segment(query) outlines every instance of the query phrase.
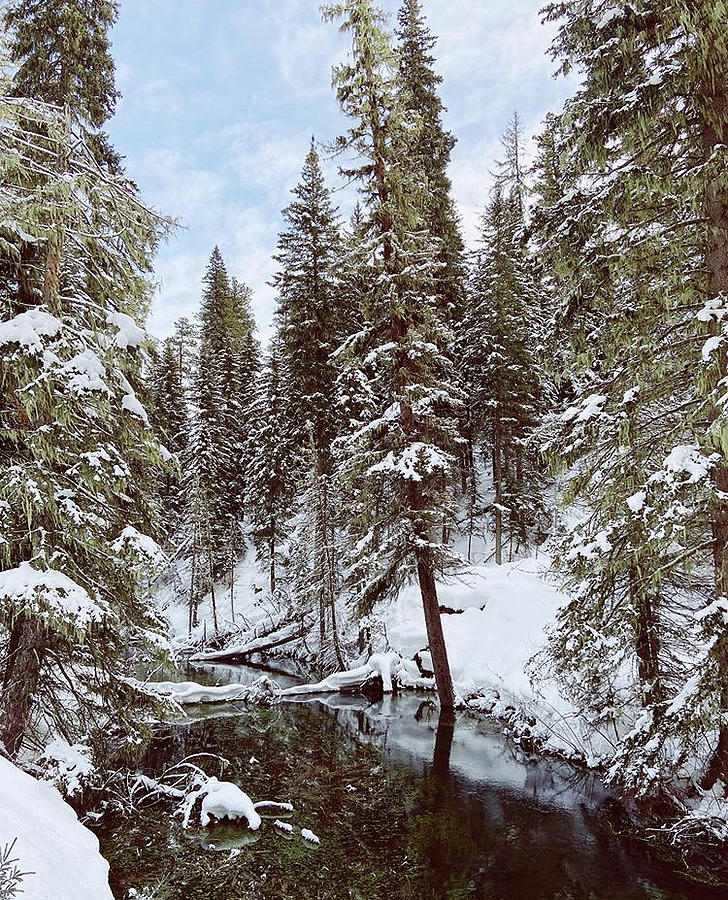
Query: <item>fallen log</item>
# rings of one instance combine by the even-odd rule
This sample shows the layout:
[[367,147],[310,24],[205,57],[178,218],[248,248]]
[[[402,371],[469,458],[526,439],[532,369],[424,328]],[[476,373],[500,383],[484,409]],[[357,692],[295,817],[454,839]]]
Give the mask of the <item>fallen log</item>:
[[243,658],[254,653],[262,653],[303,637],[307,631],[307,626],[302,622],[293,622],[268,634],[252,638],[248,641],[228,647],[196,654],[190,657],[190,661],[207,661]]

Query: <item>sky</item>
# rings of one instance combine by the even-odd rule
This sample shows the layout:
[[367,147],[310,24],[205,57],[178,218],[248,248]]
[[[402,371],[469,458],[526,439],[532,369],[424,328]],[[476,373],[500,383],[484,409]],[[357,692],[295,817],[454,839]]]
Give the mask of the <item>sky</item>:
[[[167,336],[177,317],[197,314],[205,265],[214,246],[219,245],[230,272],[253,288],[253,305],[261,339],[269,338],[276,295],[268,283],[275,271],[274,254],[283,209],[288,203],[313,135],[322,147],[344,130],[345,122],[331,88],[331,66],[347,57],[348,39],[332,23],[322,23],[318,0],[121,0],[120,18],[111,35],[121,98],[107,130],[148,204],[179,221],[179,228],[159,250],[155,268],[158,287],[148,326],[153,335]],[[540,24],[540,0],[423,0],[423,10],[438,41],[435,51],[447,126],[458,139],[449,170],[466,242],[473,241],[500,148],[500,137],[515,109],[530,140],[547,110],[559,108],[574,86],[552,75],[556,66],[548,54],[554,27]],[[343,216],[349,215],[356,193],[338,177],[337,160],[325,160],[325,174]],[[397,0],[385,0],[381,5],[396,20]]]

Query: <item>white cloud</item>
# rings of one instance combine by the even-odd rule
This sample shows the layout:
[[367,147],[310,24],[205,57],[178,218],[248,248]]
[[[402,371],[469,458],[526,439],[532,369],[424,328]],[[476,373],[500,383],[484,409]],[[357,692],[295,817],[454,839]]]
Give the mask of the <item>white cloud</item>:
[[[219,244],[230,270],[253,288],[255,311],[262,335],[269,333],[275,293],[268,283],[276,267],[273,261],[281,209],[289,203],[312,132],[320,142],[330,140],[343,130],[342,116],[330,87],[330,66],[346,57],[349,40],[332,24],[321,23],[317,0],[160,0],[125,0],[114,38],[119,83],[124,95],[110,131],[148,202],[165,213],[179,217],[185,226],[160,252],[157,269],[161,285],[150,328],[163,335],[178,316],[196,312],[205,265],[213,246]],[[450,172],[466,238],[472,241],[491,181],[490,172],[500,151],[499,138],[513,110],[518,107],[526,133],[533,134],[546,110],[560,104],[570,85],[552,81],[553,64],[546,54],[553,29],[541,27],[538,11],[541,0],[424,0],[424,11],[437,38],[437,69],[445,78],[442,88],[447,124],[458,138]],[[344,218],[349,214],[356,197],[355,188],[342,185],[335,172],[341,160],[324,160],[324,169]],[[385,0],[384,6],[394,15],[399,0]]]

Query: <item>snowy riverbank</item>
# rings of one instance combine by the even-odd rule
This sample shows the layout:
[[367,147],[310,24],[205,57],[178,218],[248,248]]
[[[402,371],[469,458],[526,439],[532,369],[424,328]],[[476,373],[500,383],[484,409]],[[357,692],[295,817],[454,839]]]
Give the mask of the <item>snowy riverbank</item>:
[[17,861],[14,865],[22,875],[19,885],[19,896],[24,900],[114,900],[108,884],[109,865],[99,852],[99,842],[95,835],[80,823],[73,809],[66,803],[55,788],[28,775],[0,756],[0,850],[15,841],[10,857]]

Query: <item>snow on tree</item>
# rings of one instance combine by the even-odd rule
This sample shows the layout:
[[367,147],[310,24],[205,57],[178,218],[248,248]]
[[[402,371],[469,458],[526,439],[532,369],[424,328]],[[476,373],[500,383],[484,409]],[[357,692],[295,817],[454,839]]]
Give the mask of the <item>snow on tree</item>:
[[3,222],[0,249],[5,277],[0,288],[2,376],[1,430],[4,463],[0,475],[0,562],[3,577],[0,611],[5,646],[2,696],[3,742],[12,755],[47,729],[71,739],[93,732],[110,740],[136,726],[135,712],[145,701],[119,676],[127,645],[148,646],[161,626],[141,587],[143,567],[128,564],[127,550],[114,543],[129,524],[145,535],[154,532],[154,510],[150,503],[152,467],[164,465],[164,454],[148,427],[147,415],[137,396],[145,338],[136,321],[147,311],[152,251],[167,223],[144,207],[131,183],[100,163],[68,106],[64,110],[37,100],[11,97],[5,91],[0,97],[0,218]]
[[401,102],[397,62],[381,12],[368,0],[351,0],[324,8],[324,18],[341,21],[341,30],[352,32],[351,62],[335,67],[333,79],[340,105],[351,121],[349,131],[337,140],[340,150],[353,150],[363,160],[361,165],[341,172],[360,181],[369,221],[369,264],[374,270],[374,291],[362,299],[363,330],[349,337],[337,355],[348,384],[359,381],[369,402],[341,444],[341,476],[356,499],[350,531],[349,577],[360,613],[367,613],[380,598],[395,595],[407,578],[418,577],[440,701],[444,709],[453,707],[454,695],[440,619],[435,576],[451,563],[451,553],[442,540],[443,527],[452,517],[450,494],[458,436],[456,419],[458,400],[453,391],[453,369],[446,350],[451,337],[439,319],[435,287],[435,248],[423,217],[423,185],[414,180],[407,160],[418,126]]
[[[728,587],[724,389],[723,312],[728,286],[728,180],[725,154],[728,114],[724,87],[728,58],[723,12],[709,5],[642,3],[638,9],[613,2],[551,3],[546,18],[560,23],[554,49],[565,70],[581,66],[585,79],[558,121],[561,159],[569,180],[544,217],[547,244],[554,250],[567,326],[572,336],[576,396],[567,411],[565,442],[555,441],[575,468],[570,494],[585,501],[591,514],[573,539],[572,557],[584,586],[580,611],[573,609],[562,622],[563,641],[555,652],[561,665],[580,670],[582,678],[598,677],[597,665],[616,673],[621,653],[635,659],[641,699],[648,709],[621,743],[619,764],[612,774],[633,785],[649,773],[652,784],[705,751],[705,734],[713,749],[702,783],[728,778],[728,641],[722,608]],[[573,651],[592,640],[595,626],[610,646],[615,623],[612,608],[629,624],[630,647],[620,640],[612,647],[609,664]],[[679,640],[670,632],[678,622]]]
[[302,170],[300,183],[293,189],[294,201],[282,212],[287,228],[279,236],[276,260],[280,267],[272,283],[277,290],[280,352],[285,368],[289,440],[299,446],[298,460],[301,467],[296,475],[299,504],[296,527],[291,531],[291,557],[295,570],[291,584],[300,603],[318,608],[320,667],[324,669],[342,665],[335,618],[336,576],[334,519],[336,506],[331,445],[339,430],[335,400],[336,370],[332,356],[348,326],[340,299],[337,267],[342,248],[337,215],[321,171],[319,159],[313,141]]
[[267,350],[263,367],[258,376],[254,397],[249,408],[249,425],[245,457],[246,461],[247,507],[251,520],[253,537],[258,558],[268,564],[270,593],[274,595],[278,586],[277,570],[284,544],[288,536],[288,528],[295,488],[294,474],[301,469],[297,451],[291,436],[287,413],[287,394],[283,368],[280,338],[274,337]]

